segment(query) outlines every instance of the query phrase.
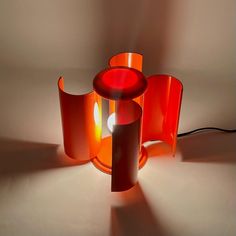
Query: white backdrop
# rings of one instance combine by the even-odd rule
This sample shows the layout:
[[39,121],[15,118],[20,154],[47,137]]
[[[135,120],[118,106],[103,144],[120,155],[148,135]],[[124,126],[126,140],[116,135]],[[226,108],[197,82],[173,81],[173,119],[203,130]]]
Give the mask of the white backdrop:
[[[1,68],[0,105],[1,109],[0,124],[0,136],[8,136],[45,141],[58,142],[60,134],[60,121],[56,82],[59,75],[64,75],[67,80],[66,84],[73,87],[73,91],[79,93],[89,91],[94,75],[105,67],[110,56],[121,51],[136,51],[144,54],[144,71],[147,76],[156,73],[165,73],[174,75],[184,83],[184,92],[180,123],[180,132],[204,126],[215,126],[227,128],[236,128],[236,122],[236,29],[236,2],[232,0],[174,0],[170,1],[162,0],[123,0],[119,1],[101,0],[56,0],[46,1],[18,0],[12,1],[0,0],[0,62]],[[73,83],[69,80],[77,80],[77,86]]]

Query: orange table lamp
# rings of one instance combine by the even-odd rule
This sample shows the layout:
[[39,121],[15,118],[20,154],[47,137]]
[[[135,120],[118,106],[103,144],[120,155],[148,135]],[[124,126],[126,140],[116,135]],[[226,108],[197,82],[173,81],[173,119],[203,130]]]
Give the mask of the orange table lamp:
[[[138,169],[143,167],[148,157],[146,149],[142,144],[147,141],[154,140],[161,140],[171,145],[174,156],[176,149],[177,134],[183,87],[181,82],[177,79],[168,75],[153,75],[146,78],[142,72],[142,67],[143,55],[136,53],[127,53],[118,54],[112,57],[109,61],[109,67],[96,75],[93,81],[94,90],[87,94],[79,95],[72,95],[64,91],[64,79],[60,76],[58,83],[60,101],[65,153],[70,157],[78,160],[81,164],[91,161],[99,169],[106,173],[111,174],[111,191],[122,191],[127,190],[135,185],[137,181]],[[105,101],[110,105],[106,117],[109,134],[103,137],[102,114]]]

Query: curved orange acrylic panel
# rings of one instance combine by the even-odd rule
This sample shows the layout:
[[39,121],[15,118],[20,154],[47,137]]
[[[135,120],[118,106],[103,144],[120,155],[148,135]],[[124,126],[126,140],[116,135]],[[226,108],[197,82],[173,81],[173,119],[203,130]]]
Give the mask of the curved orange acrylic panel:
[[[143,59],[143,55],[138,53],[126,52],[122,52],[124,53],[120,53],[113,56],[109,59],[109,66],[112,67],[119,66],[123,66],[131,68],[133,68],[142,72]],[[143,97],[142,95],[138,97],[133,99],[136,102],[142,107],[143,103]]]
[[182,95],[182,85],[180,81],[173,77],[168,75],[154,75],[147,78],[148,82],[148,87],[144,96],[143,126],[142,127],[142,142],[153,140],[161,140],[166,142],[172,146],[173,155],[175,152],[178,126]]
[[135,185],[137,181],[138,165],[139,156],[140,152],[140,131],[142,111],[141,107],[136,103],[132,101],[118,101],[116,107],[116,122],[112,135],[112,191],[123,191],[128,189]]
[[81,162],[85,162],[89,161],[92,157],[96,156],[98,152],[100,147],[101,135],[102,117],[101,110],[101,97],[94,92],[82,95],[74,95],[64,92],[64,80],[61,76],[58,81],[59,94],[60,98],[61,112],[65,152],[69,157],[77,159]]
[[109,66],[112,67],[119,66],[123,66],[136,69],[142,72],[143,56],[143,55],[136,53],[126,52],[122,52],[124,53],[120,53],[113,56],[109,59]]

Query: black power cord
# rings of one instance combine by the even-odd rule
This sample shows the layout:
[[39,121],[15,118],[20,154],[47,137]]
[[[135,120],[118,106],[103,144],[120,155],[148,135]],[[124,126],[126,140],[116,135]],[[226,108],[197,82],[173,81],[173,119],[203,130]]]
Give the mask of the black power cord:
[[207,130],[216,130],[224,132],[231,133],[236,132],[236,129],[231,130],[229,129],[225,129],[214,127],[202,127],[204,128],[200,128],[187,132],[181,133],[176,136],[181,137],[195,133]]

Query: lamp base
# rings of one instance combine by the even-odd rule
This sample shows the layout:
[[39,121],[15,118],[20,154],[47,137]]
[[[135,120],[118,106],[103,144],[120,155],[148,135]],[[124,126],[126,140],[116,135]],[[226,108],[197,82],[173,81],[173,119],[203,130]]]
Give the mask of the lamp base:
[[[111,174],[112,170],[112,137],[110,136],[103,138],[101,144],[101,148],[97,156],[95,157],[91,160],[95,167],[101,171],[107,174]],[[145,164],[147,160],[147,152],[144,146],[142,146],[141,149],[139,157],[139,169],[141,169]]]

